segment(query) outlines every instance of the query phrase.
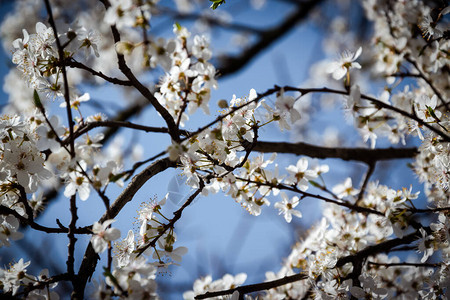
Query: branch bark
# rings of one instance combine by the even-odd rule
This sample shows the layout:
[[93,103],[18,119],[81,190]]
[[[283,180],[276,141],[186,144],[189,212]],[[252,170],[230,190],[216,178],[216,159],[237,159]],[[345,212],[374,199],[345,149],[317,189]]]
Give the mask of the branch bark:
[[308,276],[300,273],[301,274],[290,275],[292,276],[286,276],[283,278],[267,282],[260,283],[256,284],[246,285],[231,289],[227,290],[220,291],[214,292],[208,292],[204,294],[196,296],[194,299],[204,299],[226,295],[230,295],[237,291],[241,294],[246,294],[259,291],[266,290],[277,287],[308,278]]
[[357,148],[332,148],[313,145],[301,142],[297,143],[275,142],[268,142],[258,141],[253,150],[260,152],[267,153],[277,152],[278,153],[289,153],[297,155],[303,155],[315,158],[325,159],[326,158],[337,158],[348,161],[360,161],[370,165],[375,162],[381,160],[404,159],[413,157],[418,153],[417,148],[389,148],[379,149]]
[[267,48],[271,46],[273,43],[281,38],[294,28],[296,24],[307,17],[315,7],[316,7],[323,1],[319,0],[311,0],[299,2],[295,11],[290,15],[286,17],[282,23],[259,34],[260,38],[257,42],[243,51],[240,55],[232,57],[224,57],[221,59],[223,63],[217,67],[219,73],[222,78],[238,71],[254,59],[259,54]]

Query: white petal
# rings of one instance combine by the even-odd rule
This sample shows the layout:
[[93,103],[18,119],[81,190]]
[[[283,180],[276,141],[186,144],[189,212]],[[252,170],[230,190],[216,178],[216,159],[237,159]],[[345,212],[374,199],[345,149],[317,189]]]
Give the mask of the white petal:
[[359,47],[354,56],[353,55],[353,60],[355,60],[361,55],[362,51],[362,47]]
[[339,80],[345,76],[347,72],[347,69],[343,67],[339,67],[341,68],[336,69],[333,74],[334,75],[332,75],[335,80]]

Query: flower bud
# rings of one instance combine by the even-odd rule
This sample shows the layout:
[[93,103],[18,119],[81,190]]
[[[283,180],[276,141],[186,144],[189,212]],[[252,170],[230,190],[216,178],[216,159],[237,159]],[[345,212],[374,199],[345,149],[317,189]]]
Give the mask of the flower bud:
[[120,41],[122,42],[118,42],[115,44],[115,48],[116,52],[122,55],[129,54],[134,50],[135,46],[135,45],[129,42],[128,42]]
[[217,104],[217,105],[220,106],[218,107],[223,109],[228,108],[228,104],[226,100],[224,99],[220,99],[222,100],[219,100]]

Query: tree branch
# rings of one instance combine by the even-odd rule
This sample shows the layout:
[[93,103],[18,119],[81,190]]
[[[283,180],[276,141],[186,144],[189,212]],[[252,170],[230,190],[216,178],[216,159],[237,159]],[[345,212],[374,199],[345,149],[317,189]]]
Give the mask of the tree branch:
[[[174,120],[170,114],[159,102],[150,91],[150,90],[141,83],[135,76],[131,70],[127,65],[124,56],[121,54],[117,54],[119,68],[122,72],[131,82],[133,87],[135,87],[153,106],[156,110],[162,117],[165,121],[168,127],[170,136],[174,141],[178,142],[180,141],[179,132]],[[111,30],[113,34],[114,42],[116,43],[120,41],[120,35],[115,25],[111,26]]]
[[204,299],[232,294],[237,290],[241,295],[259,291],[266,290],[274,288],[294,282],[306,279],[308,278],[308,276],[300,273],[301,274],[297,274],[283,277],[283,278],[267,282],[260,283],[256,284],[246,285],[227,290],[220,291],[214,292],[208,292],[202,295],[198,295],[193,299]]
[[328,158],[337,158],[348,161],[360,161],[369,165],[380,160],[386,160],[410,158],[414,157],[418,153],[417,148],[391,148],[379,149],[357,148],[331,148],[318,146],[300,142],[296,143],[274,142],[270,142],[258,141],[253,150],[260,152],[267,153],[277,152],[278,153],[289,153],[299,155],[303,155],[315,158],[325,159]]
[[394,267],[437,267],[441,266],[441,264],[421,263],[409,263],[405,262],[399,263],[380,263],[368,261],[368,265],[387,267],[385,268]]
[[[43,226],[35,222],[34,221],[24,217],[11,208],[0,205],[0,215],[12,215],[15,217],[20,221],[21,225],[27,225],[36,230],[41,231],[48,233],[67,233],[69,232],[68,228],[65,227],[55,228]],[[74,233],[81,234],[91,234],[92,232],[86,228],[76,228]]]
[[[67,271],[71,276],[74,275],[74,258],[75,244],[77,240],[75,237],[76,223],[78,218],[77,214],[76,199],[76,195],[73,195],[70,199],[70,203],[71,221],[69,225],[68,240],[69,238],[68,252],[67,267]],[[70,154],[71,158],[75,158],[74,131],[74,123],[71,109],[69,87],[66,68],[64,63],[60,67],[63,78],[64,88],[64,97],[66,105],[66,110],[69,126],[69,136]],[[50,25],[53,30],[58,51],[59,60],[64,60],[65,55],[63,47],[62,47],[58,36],[58,32],[56,26],[53,16],[52,9],[49,0],[45,0],[45,5],[48,15]]]
[[[162,127],[155,127],[136,124],[129,122],[120,121],[114,120],[105,120],[107,121],[102,121],[88,122],[83,124],[76,130],[74,134],[75,138],[77,138],[87,132],[93,129],[98,127],[121,128],[129,128],[147,132],[163,133],[167,133],[169,132],[168,128]],[[184,130],[180,130],[181,134],[186,136],[190,133]],[[63,141],[66,142],[68,141]]]
[[282,37],[295,27],[295,25],[310,14],[312,10],[322,2],[321,0],[310,0],[308,1],[303,1],[298,3],[295,11],[290,15],[286,17],[282,23],[259,34],[260,38],[258,41],[243,51],[239,56],[231,57],[225,57],[221,58],[222,64],[217,67],[220,76],[224,77],[236,72],[251,61],[260,53]]
[[358,262],[362,261],[366,259],[370,256],[376,255],[380,253],[389,253],[390,250],[398,246],[403,245],[407,245],[420,238],[420,234],[419,230],[418,230],[410,234],[401,238],[397,238],[380,243],[375,245],[369,246],[355,254],[340,258],[336,263],[335,267],[339,267],[343,266],[348,263],[354,264]]
[[89,67],[79,62],[72,58],[68,58],[63,61],[64,62],[62,63],[71,68],[76,68],[84,70],[95,76],[99,77],[103,79],[108,82],[118,85],[127,86],[132,86],[132,83],[129,81],[123,80],[116,78],[110,77],[103,74],[102,72],[96,71]]
[[290,186],[283,184],[274,184],[270,182],[263,182],[255,181],[239,177],[235,178],[244,182],[252,183],[258,186],[268,186],[272,188],[276,188],[282,190],[288,190],[300,194],[303,198],[306,197],[316,198],[317,199],[340,206],[345,207],[357,212],[365,214],[374,214],[384,216],[384,213],[378,211],[370,208],[359,206],[346,202],[332,199],[316,194],[314,194],[299,190],[296,186]]
[[369,167],[367,171],[359,193],[357,199],[355,203],[356,206],[363,198],[364,193],[369,181],[371,176],[373,173],[375,169],[376,162],[374,162],[368,165],[368,167]]

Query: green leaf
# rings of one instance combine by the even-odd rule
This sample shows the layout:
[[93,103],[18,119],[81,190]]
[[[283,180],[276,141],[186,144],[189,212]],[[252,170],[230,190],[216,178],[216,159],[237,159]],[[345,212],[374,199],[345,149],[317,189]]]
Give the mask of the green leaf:
[[318,183],[312,180],[309,180],[309,183],[313,186],[320,189],[324,189],[324,187]]
[[436,116],[434,111],[430,106],[426,106],[429,114],[438,122],[440,122],[439,118]]
[[34,102],[34,103],[37,108],[42,109],[43,109],[43,106],[41,101],[39,95],[35,89],[33,94]]
[[214,10],[218,8],[221,5],[225,3],[225,0],[210,0],[208,1],[213,2],[210,7]]
[[117,181],[123,177],[124,177],[126,173],[124,172],[117,174],[110,174],[109,179],[110,182],[115,182]]
[[103,275],[106,277],[109,277],[110,279],[116,287],[120,287],[119,283],[115,276],[111,273],[107,267],[103,267],[104,273],[103,271]]

